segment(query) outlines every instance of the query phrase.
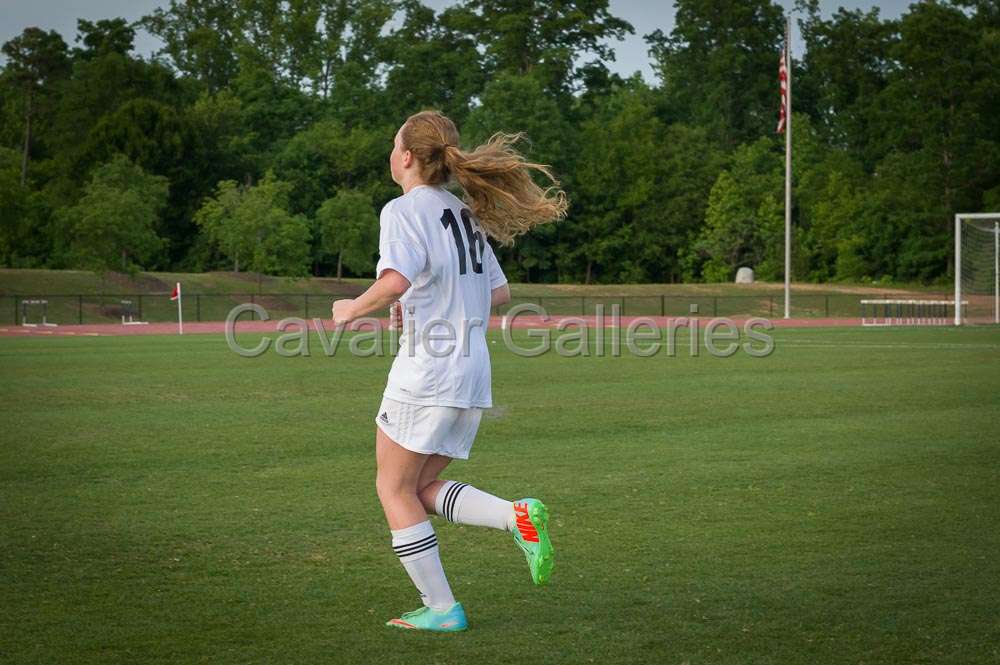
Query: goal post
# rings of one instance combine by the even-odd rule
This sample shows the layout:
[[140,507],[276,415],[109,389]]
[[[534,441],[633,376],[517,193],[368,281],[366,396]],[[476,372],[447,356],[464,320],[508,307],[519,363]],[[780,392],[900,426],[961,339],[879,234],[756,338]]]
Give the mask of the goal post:
[[964,316],[962,305],[956,304],[953,323],[960,326],[963,322],[1000,324],[1000,213],[963,213],[955,215],[955,303],[963,303],[963,299],[969,303]]

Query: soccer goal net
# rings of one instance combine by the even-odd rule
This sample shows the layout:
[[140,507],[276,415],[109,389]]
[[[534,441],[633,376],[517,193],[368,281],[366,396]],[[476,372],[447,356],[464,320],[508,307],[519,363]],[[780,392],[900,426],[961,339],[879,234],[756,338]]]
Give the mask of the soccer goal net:
[[963,305],[955,308],[955,324],[970,323],[1000,323],[1000,213],[971,213],[955,215],[955,302]]

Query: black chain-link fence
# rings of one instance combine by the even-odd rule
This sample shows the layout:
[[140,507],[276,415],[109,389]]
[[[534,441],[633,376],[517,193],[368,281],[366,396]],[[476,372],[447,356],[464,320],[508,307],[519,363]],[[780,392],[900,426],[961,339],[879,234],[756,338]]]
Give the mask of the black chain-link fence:
[[[50,322],[62,325],[76,324],[111,323],[126,321],[167,322],[177,321],[177,302],[164,295],[135,294],[113,295],[64,295],[32,294],[0,296],[0,324],[13,324]],[[339,297],[328,293],[308,294],[269,294],[229,293],[225,294],[183,294],[181,301],[184,321],[223,321],[234,307],[246,303],[254,303],[263,307],[272,319],[296,316],[305,318],[329,316],[332,301]],[[243,318],[253,318],[250,313]]]
[[[603,304],[605,316],[610,314],[612,306],[617,306],[622,316],[688,316],[694,314],[704,317],[724,317],[743,318],[752,316],[770,318],[782,317],[784,313],[784,297],[780,295],[735,295],[729,296],[661,295],[657,296],[627,296],[611,297],[563,296],[515,297],[511,303],[500,308],[500,313],[518,304],[531,303],[541,306],[549,315],[593,315],[597,305]],[[793,318],[855,318],[861,315],[860,300],[877,296],[852,294],[792,295],[790,313]]]
[[[603,304],[606,317],[616,304],[623,316],[688,316],[695,305],[699,316],[747,317],[752,316],[774,318],[784,316],[784,298],[779,295],[685,296],[672,295],[634,296],[572,296],[568,295],[518,296],[511,303],[494,309],[494,314],[501,314],[520,303],[532,303],[541,307],[550,315],[594,315],[598,304]],[[112,323],[125,321],[171,322],[177,319],[177,303],[162,294],[76,295],[17,294],[0,296],[0,324],[44,323],[69,324]],[[293,316],[308,319],[314,317],[329,318],[332,301],[340,296],[327,293],[303,294],[272,294],[229,293],[225,294],[184,294],[182,300],[184,321],[223,321],[233,307],[246,303],[258,304],[264,308],[272,320]],[[861,317],[860,300],[892,296],[848,294],[792,295],[791,316],[797,318],[822,317]]]

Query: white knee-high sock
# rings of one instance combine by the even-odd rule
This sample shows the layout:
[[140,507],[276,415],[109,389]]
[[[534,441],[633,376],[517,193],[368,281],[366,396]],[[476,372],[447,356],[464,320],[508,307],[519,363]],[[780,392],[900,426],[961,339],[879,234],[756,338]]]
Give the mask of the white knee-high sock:
[[465,483],[454,481],[445,481],[439,490],[435,500],[435,513],[452,522],[462,524],[489,527],[512,532],[515,524],[515,515],[513,503],[482,491]]
[[453,605],[455,601],[441,563],[436,536],[429,519],[415,525],[397,530],[391,530],[393,548],[411,579],[421,595],[424,605],[436,610],[446,610]]

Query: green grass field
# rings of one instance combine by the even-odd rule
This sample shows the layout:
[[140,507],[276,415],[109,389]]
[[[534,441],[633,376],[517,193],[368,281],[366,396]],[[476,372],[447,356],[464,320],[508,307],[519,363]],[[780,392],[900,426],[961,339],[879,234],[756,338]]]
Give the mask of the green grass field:
[[550,587],[533,588],[522,555],[506,533],[434,521],[452,587],[469,612],[471,631],[458,635],[414,634],[382,627],[385,620],[420,603],[393,551],[374,490],[373,421],[390,359],[336,356],[240,358],[218,336],[91,338],[0,338],[0,388],[5,420],[0,448],[0,662],[413,663],[998,663],[1000,651],[1000,329],[975,329],[807,329],[776,331],[776,350],[769,358],[731,357],[522,358],[494,345],[494,409],[484,421],[470,461],[457,463],[445,474],[509,498],[536,495],[550,506],[558,562]]

